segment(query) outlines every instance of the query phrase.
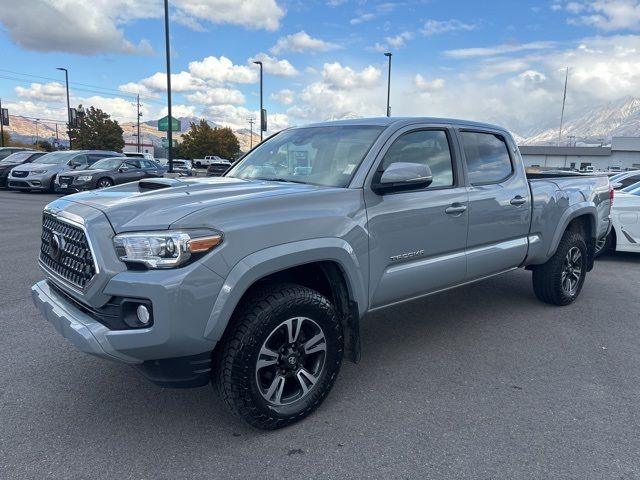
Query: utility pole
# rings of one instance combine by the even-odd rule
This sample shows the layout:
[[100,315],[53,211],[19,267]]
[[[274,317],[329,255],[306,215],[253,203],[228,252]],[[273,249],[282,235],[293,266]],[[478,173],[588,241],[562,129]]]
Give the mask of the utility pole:
[[0,97],[0,147],[4,147],[4,121],[4,117],[2,107],[2,102]]
[[561,143],[562,133],[563,121],[566,99],[567,90],[568,74],[569,68],[567,65],[566,69],[565,78],[564,89],[562,106],[561,113],[559,132],[558,141],[558,145],[559,147]]
[[388,52],[384,53],[384,55],[388,57],[388,81],[387,96],[387,100],[386,117],[390,117],[391,110],[390,103],[390,92],[391,70],[391,61],[392,53]]
[[141,152],[140,137],[140,119],[141,115],[140,110],[140,106],[139,93],[137,96],[137,135],[138,139],[137,146],[137,152]]
[[73,149],[72,148],[71,131],[71,113],[70,104],[69,91],[68,70],[65,68],[59,67],[55,69],[65,72],[66,94],[67,106],[67,110],[68,118],[67,129],[69,141],[69,150]]
[[259,127],[260,131],[260,137],[261,143],[263,140],[263,128],[265,121],[264,117],[263,102],[263,65],[262,61],[255,61],[252,63],[259,65],[260,69],[260,123]]
[[168,172],[173,173],[172,142],[172,119],[171,96],[171,80],[170,57],[170,46],[169,23],[169,11],[168,0],[164,0],[165,30],[166,57],[167,75],[167,94],[168,116],[168,123],[167,134],[168,146],[167,150],[168,164],[169,167]]
[[252,143],[253,137],[253,124],[255,120],[253,118],[249,118],[250,128],[250,149],[254,148],[253,147],[253,141]]
[[39,119],[36,118],[35,121],[36,138],[36,142],[35,143],[36,147],[37,147],[39,139],[38,130],[38,125]]

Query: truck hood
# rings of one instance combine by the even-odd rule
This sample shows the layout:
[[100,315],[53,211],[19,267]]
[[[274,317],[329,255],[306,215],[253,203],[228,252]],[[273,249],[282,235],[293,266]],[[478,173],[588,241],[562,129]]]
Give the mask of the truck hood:
[[[161,178],[129,183],[106,189],[83,192],[65,197],[66,200],[85,205],[98,209],[106,215],[116,233],[129,231],[158,230],[166,229],[182,218],[204,208],[210,208],[214,213],[219,206],[232,202],[262,202],[268,197],[288,195],[309,191],[325,190],[330,188],[303,184],[256,180],[247,180],[225,177],[187,178],[176,179]],[[215,224],[215,215],[211,221]]]

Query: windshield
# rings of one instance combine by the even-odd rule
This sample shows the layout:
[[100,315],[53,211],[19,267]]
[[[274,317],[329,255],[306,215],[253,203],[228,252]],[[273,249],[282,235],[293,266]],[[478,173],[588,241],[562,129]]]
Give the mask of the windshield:
[[626,192],[628,193],[636,189],[640,188],[640,181],[635,183],[634,183],[626,187],[621,189],[622,192]]
[[0,165],[1,164],[22,163],[23,162],[31,156],[34,152],[30,151],[28,152],[17,152],[10,155],[4,159],[0,161]]
[[75,156],[77,155],[77,152],[53,152],[42,156],[33,161],[32,163],[37,164],[54,164],[61,165],[66,163]]
[[347,187],[358,166],[372,145],[385,128],[377,126],[329,126],[319,127],[297,128],[285,131],[269,139],[248,154],[224,176],[245,179],[255,179],[292,182],[335,187]]
[[103,159],[92,164],[88,169],[95,170],[113,170],[119,168],[123,161],[122,158],[106,158],[108,159]]

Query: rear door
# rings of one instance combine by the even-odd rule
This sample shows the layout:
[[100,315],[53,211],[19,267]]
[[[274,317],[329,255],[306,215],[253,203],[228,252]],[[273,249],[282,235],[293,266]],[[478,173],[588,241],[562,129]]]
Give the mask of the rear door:
[[519,266],[525,258],[528,248],[528,239],[531,217],[531,203],[530,192],[523,165],[510,138],[500,131],[482,130],[468,130],[460,128],[458,133],[464,157],[464,163],[468,180],[469,224],[467,247],[467,281],[472,280],[504,271]]
[[[465,251],[468,223],[467,204],[468,195],[461,172],[458,150],[455,145],[453,130],[447,125],[438,127],[426,125],[405,127],[394,134],[379,154],[366,182],[365,197],[368,221],[370,256],[370,304],[373,309],[443,289],[464,282],[466,269]],[[426,163],[433,173],[433,183],[425,189],[378,195],[369,188],[374,176],[395,162]]]

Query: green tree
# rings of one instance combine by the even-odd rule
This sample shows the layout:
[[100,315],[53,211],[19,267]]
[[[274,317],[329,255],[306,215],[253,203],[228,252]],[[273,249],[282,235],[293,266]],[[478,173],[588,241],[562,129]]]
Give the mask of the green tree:
[[108,150],[122,151],[124,147],[123,131],[117,121],[111,120],[109,115],[103,111],[92,106],[85,110],[85,115],[79,115],[78,122],[78,127],[71,129],[71,138],[74,149],[85,149]]
[[41,150],[48,152],[49,152],[53,151],[53,147],[51,143],[45,140],[41,140],[36,143],[34,143],[36,149]]
[[226,158],[233,158],[239,153],[240,149],[239,141],[230,128],[213,128],[208,124],[206,120],[202,119],[197,123],[191,123],[189,131],[183,135],[181,143],[175,153],[176,158],[185,158],[190,159],[199,158],[203,158],[208,155],[217,155]]

